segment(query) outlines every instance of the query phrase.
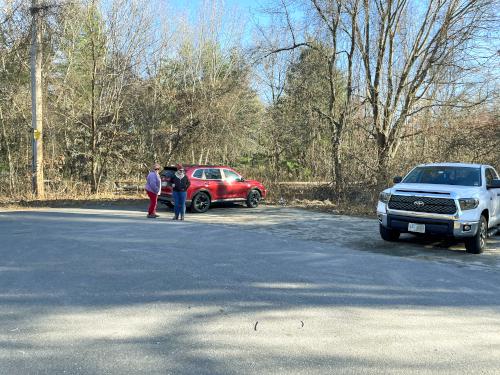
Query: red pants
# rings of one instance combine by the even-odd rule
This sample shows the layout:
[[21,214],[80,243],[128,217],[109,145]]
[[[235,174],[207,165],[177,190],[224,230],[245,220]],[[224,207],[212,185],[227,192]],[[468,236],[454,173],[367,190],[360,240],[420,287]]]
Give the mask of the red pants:
[[148,195],[150,200],[150,204],[148,210],[148,214],[151,215],[155,214],[156,212],[157,203],[158,199],[158,195],[146,190],[147,194]]

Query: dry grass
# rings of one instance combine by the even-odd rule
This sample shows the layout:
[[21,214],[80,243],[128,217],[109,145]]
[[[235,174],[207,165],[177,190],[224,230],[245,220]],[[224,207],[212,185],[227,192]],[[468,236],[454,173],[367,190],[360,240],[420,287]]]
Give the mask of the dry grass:
[[142,182],[131,182],[123,183],[103,184],[101,193],[95,194],[90,194],[90,184],[81,182],[68,180],[46,182],[45,188],[45,196],[43,200],[37,199],[29,190],[30,186],[25,186],[26,191],[17,193],[14,197],[4,194],[0,191],[0,208],[9,209],[16,209],[34,207],[75,207],[98,203],[114,205],[131,204],[135,201],[143,201],[148,198],[144,191]]
[[366,217],[376,217],[375,207],[376,209],[376,203],[345,202],[345,201],[336,203],[329,200],[299,199],[294,199],[289,201],[287,200],[268,200],[266,204],[279,205],[296,208],[300,208],[338,215],[344,215]]
[[[327,213],[375,217],[376,197],[370,191],[359,189],[350,189],[349,194],[344,195],[341,199],[336,199],[329,185],[315,183],[282,183],[275,186],[269,186],[266,204],[282,206],[303,208]],[[96,204],[109,207],[122,206],[144,205],[147,197],[143,191],[109,191],[91,195],[85,188],[83,192],[71,187],[65,194],[58,191],[47,191],[45,200],[36,200],[31,193],[14,199],[0,195],[0,208],[7,209],[21,209],[41,207],[83,207]]]
[[270,187],[267,199],[268,203],[278,205],[285,205],[291,207],[297,207],[335,214],[341,214],[367,217],[376,217],[375,211],[378,194],[375,193],[375,189],[363,186],[351,186],[342,197],[337,197],[333,191],[330,185],[322,183],[281,183],[278,185]]
[[47,194],[44,200],[35,199],[31,196],[14,199],[0,196],[0,208],[9,209],[17,209],[39,207],[77,207],[95,204],[114,205],[130,205],[135,203],[139,203],[143,204],[147,197],[145,194],[135,193],[130,193],[124,194],[122,193],[105,192],[91,195],[90,194],[80,195],[75,194],[69,195],[63,195]]

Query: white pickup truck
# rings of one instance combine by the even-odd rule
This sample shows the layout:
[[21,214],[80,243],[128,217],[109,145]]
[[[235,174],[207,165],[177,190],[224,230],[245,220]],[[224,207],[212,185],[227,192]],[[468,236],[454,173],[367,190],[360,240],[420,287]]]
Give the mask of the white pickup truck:
[[425,234],[456,237],[464,240],[467,252],[478,254],[485,250],[487,237],[493,235],[499,230],[500,222],[500,180],[498,174],[494,168],[488,165],[453,163],[441,163],[420,165],[415,168],[403,178],[398,176],[394,178],[394,186],[385,190],[380,194],[377,209],[377,213],[380,225],[380,236],[387,241],[397,241],[401,233]]

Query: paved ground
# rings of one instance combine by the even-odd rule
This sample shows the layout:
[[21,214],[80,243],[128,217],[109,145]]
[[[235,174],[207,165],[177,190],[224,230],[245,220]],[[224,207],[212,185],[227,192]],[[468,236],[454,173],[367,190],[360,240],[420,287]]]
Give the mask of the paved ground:
[[400,244],[386,244],[378,238],[376,220],[344,217],[285,208],[239,208],[215,209],[204,215],[189,215],[187,222],[171,222],[169,213],[156,220],[148,220],[138,208],[123,209],[43,209],[31,211],[0,212],[0,374],[404,374],[497,374],[500,364],[500,237],[490,240],[490,252],[477,256],[466,254],[461,245],[405,237]]

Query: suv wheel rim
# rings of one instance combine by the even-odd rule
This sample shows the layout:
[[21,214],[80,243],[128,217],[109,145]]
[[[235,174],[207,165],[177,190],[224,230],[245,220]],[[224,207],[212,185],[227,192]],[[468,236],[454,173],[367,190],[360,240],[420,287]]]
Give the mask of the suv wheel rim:
[[208,198],[205,194],[201,194],[197,196],[195,202],[196,208],[200,210],[204,210],[208,205]]
[[260,199],[260,195],[259,193],[254,191],[254,192],[251,193],[250,200],[251,204],[255,206],[256,205],[259,203]]
[[481,222],[480,233],[480,247],[482,248],[485,246],[487,234],[486,223],[483,219]]

